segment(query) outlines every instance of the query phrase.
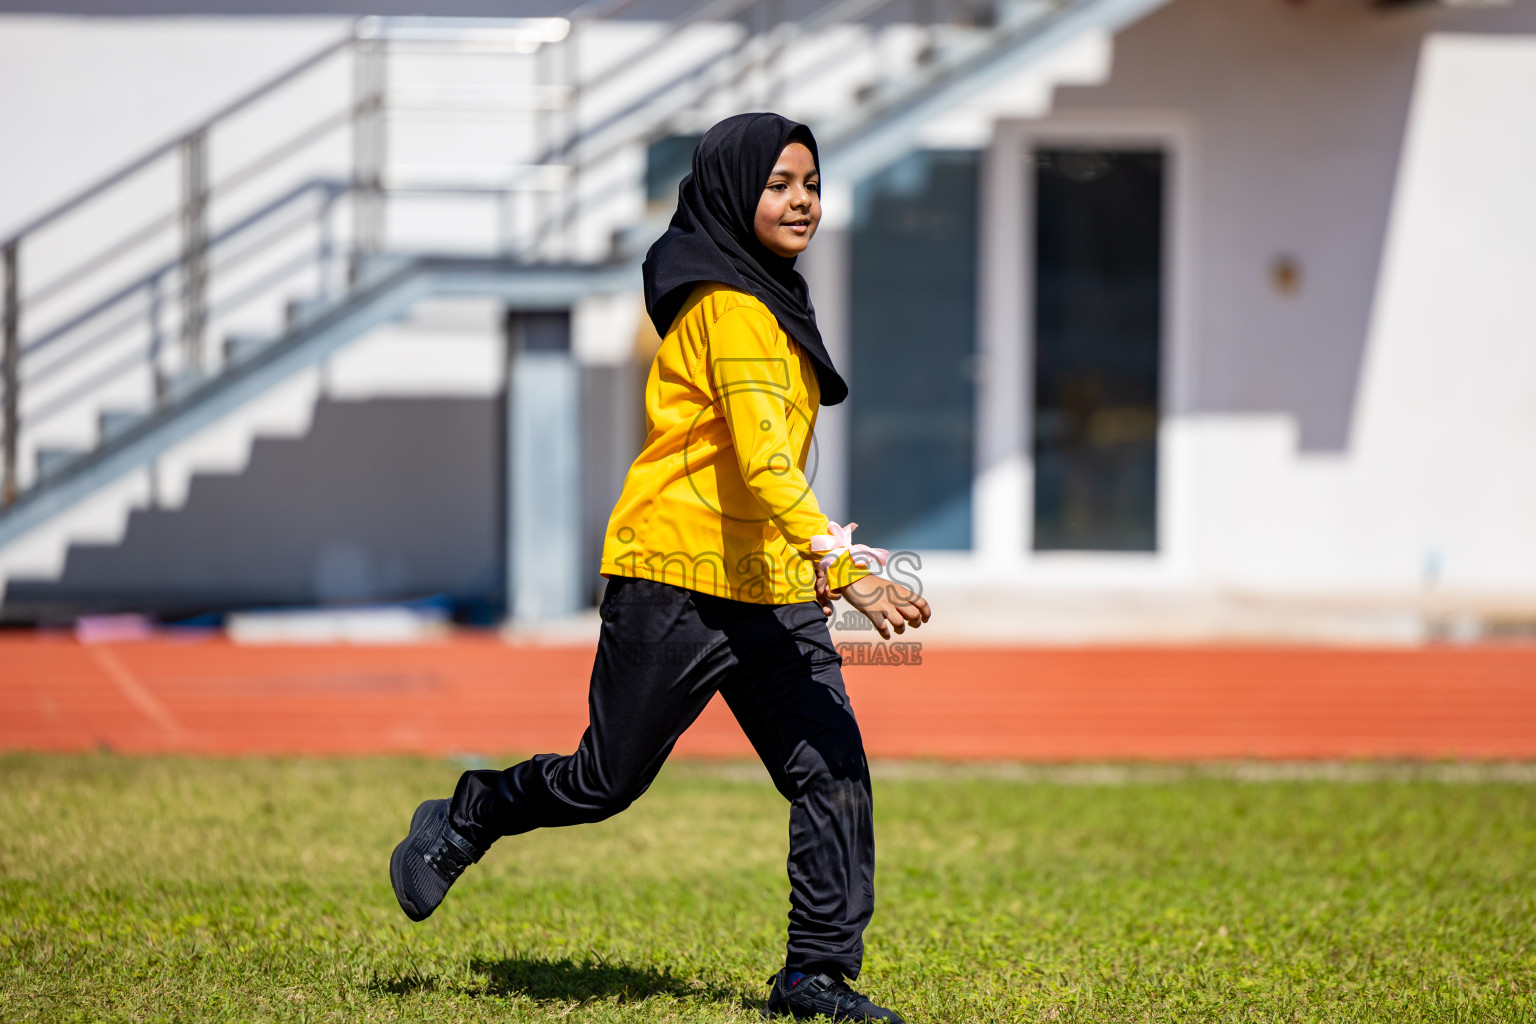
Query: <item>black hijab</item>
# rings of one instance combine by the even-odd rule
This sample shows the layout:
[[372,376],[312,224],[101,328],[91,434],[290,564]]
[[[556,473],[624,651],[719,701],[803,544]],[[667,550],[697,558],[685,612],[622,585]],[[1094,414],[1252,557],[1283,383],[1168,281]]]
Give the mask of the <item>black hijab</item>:
[[795,259],[776,256],[757,239],[753,225],[758,202],[780,153],[789,142],[803,142],[820,165],[816,144],[808,127],[773,113],[747,113],[729,117],[709,129],[694,153],[691,174],[680,183],[677,209],[666,232],[648,251],[642,270],[647,311],[659,334],[665,335],[696,283],[717,282],[754,295],[775,315],[782,329],[813,358],[823,405],[838,405],[847,395],[848,387],[834,367],[818,329],[804,278],[794,269]]

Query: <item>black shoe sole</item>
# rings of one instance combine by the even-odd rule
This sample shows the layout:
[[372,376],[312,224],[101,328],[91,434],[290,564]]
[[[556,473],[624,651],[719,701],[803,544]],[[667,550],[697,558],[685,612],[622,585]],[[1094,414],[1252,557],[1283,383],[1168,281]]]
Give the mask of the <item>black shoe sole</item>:
[[[798,1021],[824,1021],[839,1024],[903,1024],[903,1019],[898,1014],[894,1019],[885,1017],[853,1016],[839,1011],[835,1016],[819,1009],[810,1009],[803,1006],[797,1007],[789,1003],[787,997],[775,1007],[775,999],[780,993],[775,979],[769,979],[775,984],[768,1000],[761,1008],[760,1012],[763,1019],[788,1018]],[[876,1007],[883,1013],[894,1012]]]
[[448,803],[447,799],[441,800],[428,800],[419,805],[413,815],[407,837],[394,848],[390,861],[390,875],[393,891],[401,908],[410,920],[417,922],[425,920],[433,911],[421,912],[403,893],[403,860],[410,842],[411,836],[415,834],[424,817],[429,814],[433,805],[439,803]]
[[765,1005],[760,1012],[762,1018],[779,1020],[786,1019],[800,1021],[819,1021],[825,1024],[884,1024],[884,1022],[871,1018],[855,1018],[846,1016],[830,1017],[826,1013],[815,1012],[803,1015],[789,1009],[771,1010]]

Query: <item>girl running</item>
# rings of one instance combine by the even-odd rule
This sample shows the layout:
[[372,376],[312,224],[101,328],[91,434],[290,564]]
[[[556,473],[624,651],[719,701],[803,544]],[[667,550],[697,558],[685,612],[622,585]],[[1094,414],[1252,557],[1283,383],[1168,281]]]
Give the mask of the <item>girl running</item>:
[[805,281],[793,268],[821,219],[817,148],[809,128],[769,112],[734,116],[715,125],[699,144],[669,229],[649,251],[643,269],[647,310],[663,340],[645,386],[648,435],[609,521],[601,569],[609,581],[601,607],[602,628],[590,684],[590,724],[573,756],[539,755],[508,769],[464,772],[452,798],[423,802],[391,860],[391,879],[402,909],[417,922],[433,912],[455,880],[499,838],[542,828],[600,821],[624,810],[648,788],[677,740],[719,691],[790,806],[790,909],[785,966],[772,977],[766,1014],[855,1020],[902,1020],[849,987],[862,967],[862,936],[873,910],[874,843],[869,769],[826,620],[835,598],[844,597],[887,637],[930,618],[923,598],[864,569],[885,553],[852,543],[850,533],[821,514],[805,474],[818,405],[840,403],[848,393],[821,340]]

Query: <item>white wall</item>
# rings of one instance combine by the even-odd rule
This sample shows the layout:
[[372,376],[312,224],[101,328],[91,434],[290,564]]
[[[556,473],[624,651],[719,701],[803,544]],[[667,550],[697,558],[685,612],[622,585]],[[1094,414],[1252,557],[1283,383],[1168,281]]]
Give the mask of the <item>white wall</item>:
[[149,148],[194,125],[220,106],[346,32],[347,19],[301,17],[233,19],[193,18],[113,19],[13,15],[0,17],[0,135],[7,157],[0,161],[0,235]]
[[[1177,233],[1169,293],[1188,310],[1171,325],[1162,454],[1163,546],[1159,556],[1024,556],[1003,570],[1022,582],[1408,596],[1430,594],[1536,601],[1536,273],[1536,192],[1530,184],[1536,161],[1536,9],[1384,12],[1354,0],[1319,0],[1298,6],[1265,0],[1177,0],[1116,37],[1112,74],[1102,87],[1059,89],[1051,115],[1018,125],[1028,138],[1050,137],[1053,127],[1091,141],[1097,120],[1108,143],[1141,126],[1170,143],[1178,179],[1170,224]],[[1271,263],[1282,254],[1296,259],[1303,274],[1300,290],[1286,295],[1270,281]]]

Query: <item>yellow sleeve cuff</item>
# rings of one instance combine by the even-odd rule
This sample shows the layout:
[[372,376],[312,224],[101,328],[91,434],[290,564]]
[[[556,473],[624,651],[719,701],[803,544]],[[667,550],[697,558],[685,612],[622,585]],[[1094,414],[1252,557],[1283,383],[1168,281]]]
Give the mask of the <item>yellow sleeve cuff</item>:
[[845,549],[827,570],[827,578],[830,589],[837,590],[847,586],[857,580],[869,575],[869,571],[862,567]]

